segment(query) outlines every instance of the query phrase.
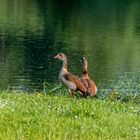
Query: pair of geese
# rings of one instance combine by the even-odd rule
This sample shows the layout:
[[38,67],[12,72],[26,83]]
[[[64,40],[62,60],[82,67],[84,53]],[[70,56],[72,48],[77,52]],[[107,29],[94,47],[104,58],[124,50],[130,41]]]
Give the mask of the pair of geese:
[[67,58],[65,54],[63,53],[58,53],[54,58],[61,60],[63,62],[62,67],[59,74],[59,79],[60,83],[66,87],[67,89],[68,87],[69,95],[70,96],[72,97],[74,95],[74,91],[77,91],[81,95],[86,98],[88,96],[94,97],[95,96],[97,92],[97,88],[94,82],[89,77],[87,68],[88,66],[86,58],[84,57],[81,58],[81,62],[83,67],[82,74],[81,78],[78,78],[78,77],[74,75],[69,72],[68,73],[67,64]]

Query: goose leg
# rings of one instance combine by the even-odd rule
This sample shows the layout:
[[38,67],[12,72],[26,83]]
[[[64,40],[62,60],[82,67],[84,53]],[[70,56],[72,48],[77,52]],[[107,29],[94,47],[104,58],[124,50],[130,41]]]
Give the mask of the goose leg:
[[82,97],[87,98],[87,95],[85,94],[82,95],[84,96]]
[[78,92],[80,95],[81,96],[85,98],[87,98],[87,97],[86,93],[83,93],[79,91]]
[[72,90],[69,90],[69,96],[72,97],[73,97],[74,94]]
[[81,97],[82,95],[83,97],[83,93],[79,91],[77,91]]

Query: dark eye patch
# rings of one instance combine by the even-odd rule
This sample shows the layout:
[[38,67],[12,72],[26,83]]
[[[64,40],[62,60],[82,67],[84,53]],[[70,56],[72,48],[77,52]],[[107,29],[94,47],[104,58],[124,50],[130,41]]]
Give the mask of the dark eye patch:
[[83,65],[84,62],[83,57],[81,57],[80,60],[80,61]]
[[59,54],[59,56],[62,56],[62,54]]

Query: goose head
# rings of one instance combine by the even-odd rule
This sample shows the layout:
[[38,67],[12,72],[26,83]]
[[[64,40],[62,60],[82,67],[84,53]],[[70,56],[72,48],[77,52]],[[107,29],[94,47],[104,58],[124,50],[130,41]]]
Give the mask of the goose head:
[[62,61],[66,61],[67,59],[65,54],[63,53],[59,53],[53,58],[58,59]]
[[81,57],[80,60],[80,61],[83,66],[87,65],[87,59],[85,57]]

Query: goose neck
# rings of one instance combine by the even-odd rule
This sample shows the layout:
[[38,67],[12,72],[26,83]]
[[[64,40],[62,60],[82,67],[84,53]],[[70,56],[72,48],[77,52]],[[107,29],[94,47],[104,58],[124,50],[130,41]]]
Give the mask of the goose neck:
[[66,57],[63,61],[63,63],[62,67],[65,69],[67,69],[67,60]]

